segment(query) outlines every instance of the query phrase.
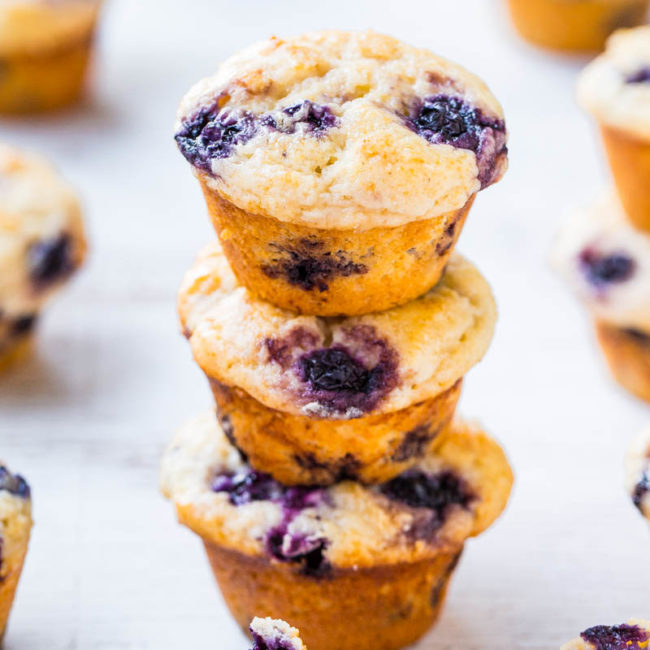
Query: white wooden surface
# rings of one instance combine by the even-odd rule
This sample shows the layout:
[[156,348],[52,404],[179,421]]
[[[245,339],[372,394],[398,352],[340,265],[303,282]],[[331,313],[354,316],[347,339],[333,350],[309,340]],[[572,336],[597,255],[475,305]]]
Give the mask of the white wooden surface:
[[628,440],[649,420],[650,409],[622,393],[606,376],[585,315],[546,266],[549,247],[566,205],[590,199],[606,181],[606,171],[591,124],[573,104],[574,77],[584,62],[540,53],[517,41],[497,0],[400,0],[330,0],[326,3],[252,0],[111,0],[105,14],[94,98],[74,112],[48,119],[0,121],[0,138],[50,154],[83,194],[92,245],[90,264],[43,321],[37,358],[0,381],[0,455],[28,477],[33,485],[36,527],[6,644],[9,650],[140,649],[245,649],[246,643],[224,609],[198,540],[175,523],[171,507],[157,493],[157,463],[164,443],[181,420],[211,405],[207,387],[176,327],[174,292],[196,249],[211,236],[199,190],[170,138],[175,108],[183,92],[233,50],[273,33],[284,34],[323,27],[374,28],[431,48],[470,67],[486,79],[505,106],[511,137],[511,168],[505,181],[479,197],[459,246],[476,261],[493,284],[502,313],[497,336],[486,361],[469,375],[461,408],[469,416],[480,418],[507,448],[519,479],[507,514],[488,534],[468,544],[440,624],[419,648],[553,648],[589,625],[650,615],[650,533],[622,490],[622,456]]

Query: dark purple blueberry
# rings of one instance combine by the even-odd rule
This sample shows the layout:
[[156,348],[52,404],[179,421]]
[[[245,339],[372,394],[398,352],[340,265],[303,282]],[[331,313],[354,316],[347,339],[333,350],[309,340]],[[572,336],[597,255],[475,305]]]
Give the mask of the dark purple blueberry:
[[455,505],[467,509],[475,497],[463,480],[451,471],[447,471],[432,475],[416,470],[410,470],[380,486],[380,492],[390,499],[401,503],[415,509],[424,509],[428,510],[428,516],[420,517],[415,516],[413,535],[420,538],[430,538],[444,523],[448,513]]
[[476,154],[481,186],[485,187],[492,182],[497,171],[499,160],[507,154],[505,124],[501,119],[488,117],[479,109],[469,104],[459,97],[444,95],[434,95],[416,103],[407,119],[408,126],[419,135],[433,144],[447,144],[472,151]]
[[6,466],[0,464],[0,490],[8,491],[11,494],[23,498],[29,498],[31,494],[30,487],[23,477],[18,474],[11,474]]
[[174,137],[181,152],[188,161],[196,167],[207,172],[211,172],[211,160],[227,158],[232,155],[235,146],[248,142],[256,135],[259,129],[259,120],[252,114],[245,111],[236,111],[225,109],[220,109],[216,105],[210,108],[202,109],[191,118],[182,122],[181,128]]
[[318,343],[318,336],[313,332],[300,327],[296,327],[289,332],[286,336],[280,339],[264,339],[264,345],[268,352],[269,360],[277,364],[286,369],[292,365],[293,361],[293,356],[296,350],[307,349],[313,347]]
[[311,538],[304,535],[292,535],[287,532],[287,525],[284,521],[280,526],[270,531],[265,539],[268,553],[279,561],[300,565],[300,572],[304,575],[312,577],[324,577],[331,568],[324,555],[324,551],[327,547],[327,541],[321,538]]
[[630,74],[625,77],[625,82],[629,84],[635,84],[650,83],[650,66],[644,66],[634,72]]
[[270,475],[252,470],[245,470],[235,474],[222,474],[215,477],[212,482],[211,489],[215,492],[228,492],[230,502],[237,507],[251,502],[264,500],[275,501],[281,500],[285,493],[285,488],[273,479]]
[[29,315],[23,316],[13,320],[11,324],[11,335],[18,337],[27,334],[34,328],[37,320],[37,315]]
[[598,253],[592,249],[586,249],[580,254],[579,261],[581,269],[589,282],[596,287],[601,288],[607,285],[619,283],[626,281],[634,274],[636,265],[633,259],[623,253],[618,253],[607,255],[603,255]]
[[355,359],[343,348],[326,348],[311,352],[301,358],[299,363],[301,380],[308,383],[313,390],[341,393],[361,394],[368,394],[373,387],[372,373],[361,363]]
[[632,496],[634,505],[640,510],[642,509],[642,503],[645,497],[650,491],[650,469],[642,474],[641,479],[635,487],[634,491]]
[[261,119],[265,125],[285,133],[291,134],[296,132],[301,125],[305,131],[312,133],[317,137],[328,129],[339,125],[339,121],[337,117],[333,115],[329,107],[314,103],[309,100],[305,100],[302,102],[282,110],[283,115],[279,120],[270,115],[265,116]]
[[438,432],[431,431],[428,425],[422,425],[408,432],[393,453],[392,460],[399,462],[414,458],[422,457],[428,445]]
[[250,629],[251,634],[254,644],[251,650],[294,650],[294,645],[291,641],[284,638],[278,634],[274,634],[273,638],[263,637],[252,629]]
[[633,650],[641,647],[641,645],[648,641],[648,635],[646,631],[639,627],[634,625],[623,624],[618,626],[595,626],[584,631],[580,636],[587,643],[591,645],[597,650]]
[[72,243],[70,237],[64,233],[53,239],[37,242],[28,247],[27,257],[31,281],[37,289],[43,289],[66,276],[74,270],[74,263],[72,259]]
[[279,254],[268,264],[262,267],[262,271],[270,278],[283,278],[292,285],[297,286],[307,291],[316,289],[322,292],[328,290],[329,286],[328,282],[333,278],[364,274],[368,272],[367,266],[347,259],[343,251],[337,251],[335,254],[329,251],[320,251],[323,247],[322,242],[307,239],[303,239],[294,247],[288,247],[272,244],[272,248]]

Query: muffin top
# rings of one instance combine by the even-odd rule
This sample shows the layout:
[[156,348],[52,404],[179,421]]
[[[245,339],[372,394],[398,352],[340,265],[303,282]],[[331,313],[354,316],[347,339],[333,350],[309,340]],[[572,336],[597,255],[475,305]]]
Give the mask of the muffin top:
[[4,578],[11,572],[22,557],[26,549],[32,524],[31,513],[31,493],[27,482],[19,475],[11,473],[4,464],[0,461],[0,587]]
[[627,623],[614,626],[601,625],[590,628],[581,633],[580,637],[564,645],[561,650],[644,650],[648,647],[650,639],[650,621],[638,620],[632,620]]
[[0,54],[8,56],[42,50],[64,47],[72,42],[80,42],[89,38],[89,33],[95,23],[101,0],[0,0]]
[[332,568],[364,567],[422,560],[436,556],[441,550],[459,552],[466,538],[477,535],[489,526],[505,507],[512,484],[511,471],[502,449],[478,428],[458,422],[442,435],[435,455],[429,455],[413,468],[386,483],[369,487],[348,480],[329,487],[285,487],[267,475],[252,470],[228,441],[212,413],[194,419],[178,432],[163,458],[161,480],[164,494],[174,502],[179,520],[206,540],[248,555],[268,557],[276,561],[293,564],[300,572],[310,575],[324,575]]
[[251,650],[306,650],[306,646],[301,641],[298,630],[292,627],[282,620],[276,620],[269,618],[260,618],[256,617],[252,622],[249,628],[254,644]]
[[79,203],[72,190],[47,162],[37,156],[20,152],[0,144],[0,318],[19,318],[33,315],[81,263],[85,254],[85,244]]
[[650,521],[650,429],[646,429],[634,442],[628,451],[626,458],[626,486],[632,498],[634,504],[645,517]]
[[216,75],[201,81],[192,88],[180,104],[175,137],[180,150],[208,185],[241,209],[282,220],[323,228],[367,228],[398,225],[435,216],[461,208],[474,193],[499,179],[506,169],[506,133],[501,106],[482,81],[464,69],[423,49],[413,48],[393,38],[370,32],[322,31],[286,39],[274,38],[253,46],[223,62]]
[[620,327],[635,328],[650,332],[650,235],[637,230],[630,225],[619,201],[613,191],[586,208],[576,210],[565,222],[555,244],[552,260],[555,267],[565,278],[574,292],[581,298],[596,318]]
[[482,358],[492,338],[496,316],[496,307],[488,284],[475,267],[457,253],[453,255],[440,282],[426,294],[411,303],[382,312],[347,318],[328,318],[295,314],[258,299],[238,283],[224,256],[219,243],[215,242],[204,249],[184,279],[179,295],[179,313],[183,329],[190,341],[196,361],[209,377],[230,386],[237,386],[270,408],[315,418],[346,419],[394,411],[435,396],[448,389]]
[[578,86],[578,99],[582,106],[594,114],[598,120],[606,124],[645,139],[650,139],[650,25],[616,31],[608,40],[606,51],[586,67],[580,78]]

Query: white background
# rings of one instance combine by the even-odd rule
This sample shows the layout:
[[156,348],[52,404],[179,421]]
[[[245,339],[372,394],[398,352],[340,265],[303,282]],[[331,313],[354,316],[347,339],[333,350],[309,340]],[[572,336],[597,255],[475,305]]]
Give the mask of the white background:
[[182,420],[212,405],[207,386],[178,331],[173,303],[178,282],[200,246],[212,236],[198,187],[172,140],[173,115],[182,93],[232,51],[261,38],[326,27],[382,30],[452,58],[484,77],[504,105],[511,135],[511,167],[504,181],[479,196],[461,239],[460,249],[476,262],[493,284],[501,317],[491,352],[467,379],[461,410],[480,419],[507,448],[519,479],[508,511],[493,529],[467,546],[440,623],[419,648],[553,648],[592,624],[621,622],[631,616],[650,616],[650,532],[623,492],[622,460],[625,446],[649,418],[649,408],[624,394],[609,378],[598,355],[589,321],[546,264],[551,241],[567,207],[594,198],[608,179],[593,125],[573,104],[574,79],[585,61],[545,54],[518,42],[497,0],[330,0],[326,2],[243,0],[113,0],[104,14],[93,97],[75,111],[45,119],[0,121],[0,138],[42,151],[54,159],[83,195],[92,248],[88,266],[43,320],[37,357],[0,381],[0,456],[28,477],[33,487],[36,525],[6,644],[9,650],[144,649],[242,650],[248,646],[224,609],[198,539],[175,523],[171,506],[157,492],[157,468],[162,447]]

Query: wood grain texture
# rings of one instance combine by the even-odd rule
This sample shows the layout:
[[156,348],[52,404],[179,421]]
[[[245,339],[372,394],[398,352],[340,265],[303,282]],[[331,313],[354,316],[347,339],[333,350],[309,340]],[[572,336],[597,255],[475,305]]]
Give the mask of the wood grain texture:
[[479,196],[461,239],[460,250],[475,261],[494,286],[501,314],[495,342],[486,360],[468,376],[461,408],[505,443],[519,479],[508,512],[489,533],[469,542],[438,626],[418,649],[552,649],[589,625],[650,616],[650,533],[623,493],[622,458],[627,443],[648,420],[650,409],[624,394],[611,382],[598,355],[587,317],[547,268],[548,249],[567,205],[590,199],[607,179],[595,131],[573,103],[574,78],[584,62],[539,53],[516,40],[497,1],[461,0],[455,2],[330,0],[326,8],[296,1],[112,0],[105,14],[94,98],[76,110],[49,118],[0,121],[0,139],[44,151],[83,192],[92,247],[89,265],[43,320],[36,358],[0,381],[0,454],[33,484],[36,527],[6,642],[7,650],[171,650],[176,648],[242,650],[248,646],[222,605],[199,541],[175,523],[171,508],[156,491],[159,453],[178,423],[212,404],[207,386],[177,329],[174,310],[175,290],[194,253],[212,234],[199,190],[171,137],[175,108],[185,89],[235,49],[272,33],[287,34],[322,27],[375,28],[446,54],[484,76],[503,103],[511,133],[511,169],[503,182]]

